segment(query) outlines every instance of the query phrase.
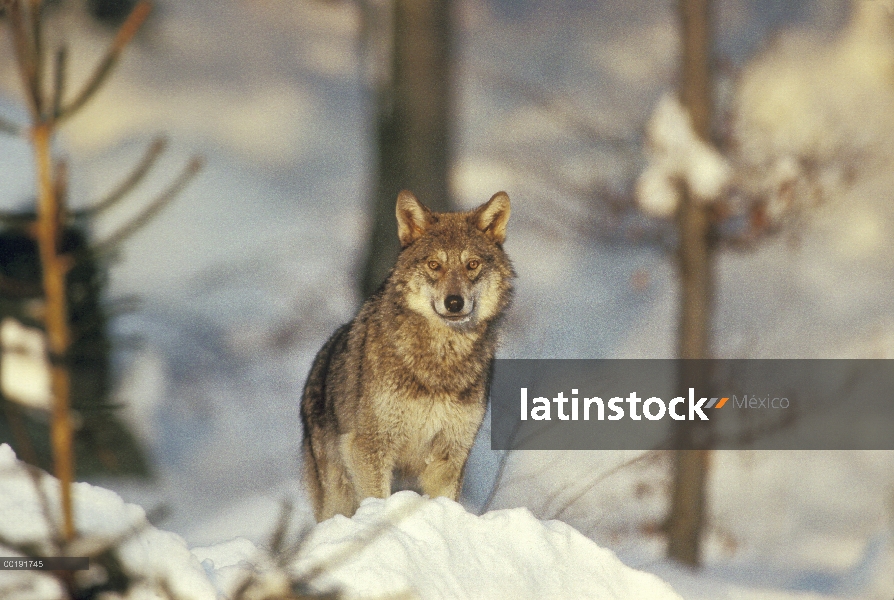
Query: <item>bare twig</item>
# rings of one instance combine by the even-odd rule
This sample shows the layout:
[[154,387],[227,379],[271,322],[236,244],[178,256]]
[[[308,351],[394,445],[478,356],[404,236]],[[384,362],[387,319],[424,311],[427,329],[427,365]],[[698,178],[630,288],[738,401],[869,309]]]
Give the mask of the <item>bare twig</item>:
[[[503,453],[500,459],[498,470],[492,487],[481,509],[480,514],[486,513],[490,510],[503,481],[511,450],[507,449]],[[521,421],[515,423],[511,434],[508,441],[509,448],[514,447],[521,427]]]
[[60,537],[58,523],[53,517],[50,507],[50,503],[42,484],[43,482],[44,473],[38,466],[26,464],[23,465],[31,480],[37,496],[41,511],[48,528],[52,542],[57,545],[60,543]]
[[5,398],[0,398],[0,404],[3,404],[5,415],[12,431],[13,437],[18,448],[20,448],[25,461],[34,465],[38,465],[38,458],[19,410],[15,403]]
[[95,245],[95,252],[99,254],[108,253],[144,226],[173,200],[201,169],[203,162],[201,158],[195,156],[186,166],[174,183],[149,205],[136,217],[104,241]]
[[10,135],[17,136],[21,134],[22,128],[17,124],[2,117],[0,117],[0,133],[4,133]]
[[279,554],[283,551],[286,537],[291,519],[291,513],[293,509],[292,503],[283,499],[279,518],[276,526],[271,536],[270,543],[271,551],[275,554]]
[[38,102],[37,108],[38,113],[42,113],[44,109],[43,75],[44,63],[43,34],[42,36],[43,0],[30,0],[30,22],[31,26],[32,54],[34,67],[33,78],[33,93]]
[[137,32],[151,11],[152,5],[148,0],[141,0],[134,8],[119,30],[112,44],[81,91],[70,104],[62,108],[57,116],[58,121],[64,120],[76,113],[101,87],[116,64],[121,53]]
[[[353,540],[343,548],[290,582],[291,592],[263,596],[267,598],[281,600],[336,600],[344,596],[340,591],[318,592],[312,589],[310,584],[321,575],[332,570],[368,546],[386,531],[417,510],[425,502],[420,498],[415,502],[387,515]],[[290,564],[298,557],[309,534],[308,529],[299,535],[295,543],[287,544],[286,539],[291,519],[292,507],[291,502],[283,501],[278,521],[269,541],[270,552],[278,569],[287,572]],[[258,596],[253,592],[260,583],[258,572],[250,571],[231,592],[231,597],[235,600],[244,600]],[[396,598],[405,596],[389,596],[389,598]]]
[[67,50],[64,45],[56,50],[54,65],[54,79],[51,112],[52,118],[56,119],[60,113],[62,101],[65,90],[65,84],[67,68]]
[[609,470],[599,474],[579,489],[577,493],[564,503],[560,509],[554,512],[553,519],[560,519],[564,513],[597,485],[622,470],[633,465],[655,456],[659,450],[649,450],[641,455],[617,465]]
[[[40,285],[29,282],[23,282],[0,273],[0,293],[12,298],[26,298],[39,296],[41,292]],[[0,223],[6,224],[2,216],[0,218]]]
[[642,144],[639,138],[622,137],[604,132],[578,109],[558,99],[547,90],[529,81],[523,81],[498,72],[480,68],[476,70],[478,75],[490,82],[496,82],[517,95],[531,102],[579,135],[583,139],[595,147],[606,147],[612,150],[630,154],[638,152]]
[[58,213],[55,217],[59,220],[60,226],[60,236],[61,234],[61,229],[64,225],[67,216],[66,211],[68,196],[68,164],[67,160],[61,159],[56,164],[54,183],[54,192],[57,199]]
[[19,70],[28,101],[29,108],[35,121],[41,118],[42,102],[37,82],[39,78],[33,45],[29,37],[29,28],[25,21],[26,17],[22,12],[22,8],[19,1],[12,1],[9,6],[10,28],[12,32],[16,57],[19,66]]
[[482,507],[480,514],[485,514],[490,510],[495,499],[502,482],[511,450],[505,450],[500,459],[497,475],[493,485]]
[[94,217],[111,208],[127,195],[135,186],[139,184],[154,165],[166,146],[166,140],[162,137],[158,137],[151,143],[142,159],[128,176],[113,190],[104,198],[92,206],[75,212],[76,217]]

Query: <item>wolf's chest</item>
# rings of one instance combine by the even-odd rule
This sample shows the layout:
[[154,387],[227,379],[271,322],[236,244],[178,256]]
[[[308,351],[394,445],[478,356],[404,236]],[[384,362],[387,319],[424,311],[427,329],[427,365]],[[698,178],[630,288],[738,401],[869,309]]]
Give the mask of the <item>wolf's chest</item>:
[[413,463],[420,460],[428,461],[450,453],[456,447],[470,447],[484,415],[485,408],[483,402],[473,403],[460,403],[448,398],[422,398],[392,397],[389,403],[389,415],[383,415],[391,425],[390,438],[399,455],[403,455],[400,462]]

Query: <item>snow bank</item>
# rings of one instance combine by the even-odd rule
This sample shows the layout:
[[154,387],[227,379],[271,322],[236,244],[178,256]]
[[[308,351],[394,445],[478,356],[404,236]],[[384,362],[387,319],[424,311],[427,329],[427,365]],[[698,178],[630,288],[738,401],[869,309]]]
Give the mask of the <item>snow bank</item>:
[[306,543],[307,556],[298,563],[299,572],[339,554],[373,532],[371,541],[319,579],[315,585],[321,588],[342,588],[352,597],[393,594],[414,591],[422,598],[496,598],[533,599],[556,598],[647,599],[680,598],[668,585],[655,576],[626,567],[611,551],[601,548],[568,525],[557,521],[539,521],[526,509],[498,510],[479,517],[467,512],[458,504],[444,497],[426,501],[413,492],[400,492],[385,500],[367,499],[352,519],[336,517],[317,526]]
[[[72,556],[85,556],[97,552],[117,539],[126,538],[119,548],[119,558],[124,569],[132,575],[143,578],[128,597],[132,599],[157,597],[154,591],[156,583],[164,581],[179,600],[214,600],[216,592],[197,559],[193,556],[180,536],[157,529],[148,524],[144,510],[138,506],[126,503],[114,492],[84,483],[74,483],[72,491],[75,510],[75,527],[84,537],[77,541],[68,554]],[[48,539],[51,531],[43,511],[41,498],[34,481],[8,445],[0,445],[0,536],[13,544],[32,544],[43,556],[52,556],[56,552]],[[60,597],[60,589],[52,576],[41,572],[0,571],[0,594],[5,599],[55,599]],[[58,481],[50,475],[40,474],[40,491],[46,499],[49,516],[56,524],[60,522]],[[96,568],[92,566],[90,573],[79,572],[79,577],[99,577]],[[17,554],[0,544],[0,555],[13,556]]]
[[[306,578],[316,590],[339,590],[347,597],[377,597],[404,593],[423,598],[578,598],[672,600],[680,597],[658,577],[626,567],[611,551],[603,549],[563,522],[537,520],[525,509],[499,510],[477,517],[446,498],[427,500],[412,492],[400,492],[386,500],[368,499],[351,520],[340,515],[312,529],[291,569],[293,578]],[[86,554],[106,542],[126,534],[119,555],[125,570],[143,580],[127,598],[154,598],[154,586],[163,582],[180,600],[201,600],[228,597],[252,573],[266,591],[287,590],[287,575],[276,567],[273,560],[248,540],[240,539],[190,551],[181,537],[149,526],[142,508],[125,502],[111,491],[80,482],[74,486],[77,528],[85,541],[70,554]],[[0,536],[14,544],[36,543],[49,555],[53,549],[46,541],[48,530],[34,483],[9,446],[0,444]],[[33,572],[0,571],[0,589],[7,598],[57,598],[60,590],[50,575]],[[57,520],[58,481],[44,473],[40,485],[49,502],[52,518]]]

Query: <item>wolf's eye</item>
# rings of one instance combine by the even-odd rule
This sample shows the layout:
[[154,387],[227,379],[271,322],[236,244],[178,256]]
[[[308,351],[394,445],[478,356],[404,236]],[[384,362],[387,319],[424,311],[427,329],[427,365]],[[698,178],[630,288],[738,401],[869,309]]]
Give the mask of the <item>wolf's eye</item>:
[[475,259],[468,261],[467,267],[469,270],[473,270],[477,269],[480,265],[480,261]]
[[427,265],[430,270],[436,271],[440,268],[440,264],[436,261],[432,260],[428,261]]

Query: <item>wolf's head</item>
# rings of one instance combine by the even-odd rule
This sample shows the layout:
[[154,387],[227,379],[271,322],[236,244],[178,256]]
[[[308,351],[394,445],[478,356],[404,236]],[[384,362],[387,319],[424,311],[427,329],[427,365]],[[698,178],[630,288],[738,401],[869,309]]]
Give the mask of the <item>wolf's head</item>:
[[494,319],[508,306],[511,294],[511,280],[514,276],[511,264],[502,247],[506,237],[506,227],[510,212],[510,200],[505,192],[498,192],[486,203],[471,212],[435,213],[424,206],[410,192],[404,191],[398,195],[396,210],[399,237],[402,250],[391,279],[409,308],[425,317],[434,324],[454,328],[471,328]]

